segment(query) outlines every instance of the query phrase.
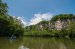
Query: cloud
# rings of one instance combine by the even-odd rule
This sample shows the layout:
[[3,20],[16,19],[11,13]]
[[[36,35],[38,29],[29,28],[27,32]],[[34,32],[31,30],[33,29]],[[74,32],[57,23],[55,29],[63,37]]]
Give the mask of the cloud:
[[27,22],[25,21],[23,17],[19,16],[15,17],[17,16],[13,16],[13,18],[15,18],[19,19],[24,26],[23,27],[27,26]]
[[50,20],[52,18],[52,14],[50,13],[42,13],[44,14],[37,13],[39,14],[34,14],[34,17],[30,20],[29,25],[34,25],[38,23],[43,20]]
[[27,21],[26,23],[23,17],[18,17],[19,20],[20,18],[21,23],[25,26],[27,26]]
[[[46,21],[51,19],[53,16],[51,13],[44,13],[40,14],[42,13],[36,13],[38,14],[34,14],[33,16],[34,17],[29,20],[31,21],[25,21],[25,18],[20,16],[17,17],[17,19],[20,19],[22,24],[24,25],[25,28],[25,26],[34,25],[38,23],[43,20],[47,20]],[[12,16],[15,17],[17,16]]]

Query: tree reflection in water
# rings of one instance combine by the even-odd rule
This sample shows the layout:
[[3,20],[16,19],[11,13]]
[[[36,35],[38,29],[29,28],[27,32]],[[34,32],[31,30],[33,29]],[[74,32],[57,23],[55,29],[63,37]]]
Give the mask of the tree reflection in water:
[[25,37],[21,38],[11,39],[7,37],[0,37],[0,49],[75,49],[75,38],[73,39],[59,38],[61,39],[57,38],[37,38],[29,37]]

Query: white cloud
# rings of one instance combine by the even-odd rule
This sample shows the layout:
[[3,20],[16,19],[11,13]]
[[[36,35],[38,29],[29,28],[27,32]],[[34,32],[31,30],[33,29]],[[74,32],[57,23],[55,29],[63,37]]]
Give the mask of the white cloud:
[[22,24],[25,26],[27,26],[27,23],[25,22],[23,17],[18,17],[18,19],[20,19]]
[[27,26],[27,22],[25,21],[23,17],[17,16],[19,17],[13,16],[13,18],[15,18],[19,19],[24,26],[24,27]]
[[50,20],[52,18],[52,14],[50,13],[46,13],[40,14],[41,13],[37,14],[34,14],[34,16],[30,21],[29,25],[34,25],[38,23],[43,20]]
[[[53,15],[50,13],[46,13],[40,14],[42,13],[38,13],[33,15],[34,17],[30,19],[29,24],[27,20],[26,22],[24,17],[22,17],[18,16],[17,19],[20,19],[22,24],[24,24],[24,28],[25,26],[34,25],[38,23],[43,20],[50,20],[51,19]],[[17,16],[12,16],[15,17]]]

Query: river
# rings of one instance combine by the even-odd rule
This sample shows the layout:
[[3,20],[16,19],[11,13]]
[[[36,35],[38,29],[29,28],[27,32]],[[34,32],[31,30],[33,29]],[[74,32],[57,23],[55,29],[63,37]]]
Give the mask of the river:
[[55,38],[41,38],[27,37],[19,38],[15,39],[11,39],[8,37],[0,37],[0,49],[75,49],[75,39],[70,39],[66,38],[68,39],[64,38],[59,38],[61,39]]

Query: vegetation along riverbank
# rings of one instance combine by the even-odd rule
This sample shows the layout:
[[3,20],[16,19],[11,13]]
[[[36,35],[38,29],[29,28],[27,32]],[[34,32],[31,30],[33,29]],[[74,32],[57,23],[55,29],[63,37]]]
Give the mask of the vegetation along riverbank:
[[16,17],[13,17],[8,14],[8,7],[6,3],[2,2],[2,0],[0,0],[0,36],[27,36],[40,37],[75,37],[75,14],[60,14],[53,16],[53,18],[52,19],[47,21],[45,20],[43,20],[35,25],[32,25],[24,27],[24,26],[21,21],[21,20]]

